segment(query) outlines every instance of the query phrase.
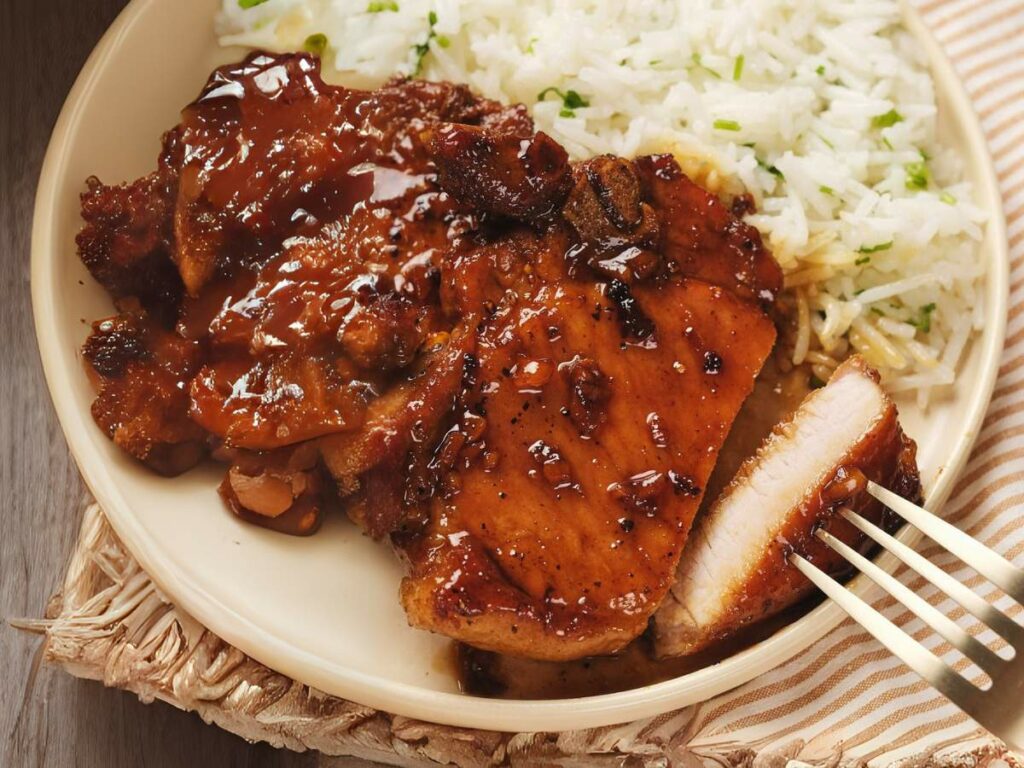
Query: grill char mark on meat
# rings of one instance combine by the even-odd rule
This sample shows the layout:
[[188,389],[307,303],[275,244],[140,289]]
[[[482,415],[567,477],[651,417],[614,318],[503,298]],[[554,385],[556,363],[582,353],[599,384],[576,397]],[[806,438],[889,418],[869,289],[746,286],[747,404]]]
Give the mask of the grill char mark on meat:
[[[230,506],[248,519],[305,534],[321,510],[311,494],[329,474],[352,518],[376,537],[390,537],[412,565],[401,595],[413,624],[486,647],[545,659],[616,650],[640,632],[668,586],[717,451],[775,338],[765,310],[782,282],[779,270],[752,230],[739,223],[722,203],[686,179],[670,157],[569,163],[563,149],[533,128],[524,109],[480,100],[462,86],[398,80],[372,93],[325,86],[311,57],[257,55],[215,72],[199,100],[186,109],[162,170],[130,193],[146,199],[125,204],[122,190],[93,185],[91,205],[108,200],[116,215],[90,217],[82,255],[115,295],[166,308],[175,330],[145,337],[144,352],[94,341],[86,350],[106,392],[161,364],[164,351],[154,338],[195,350],[187,368],[156,384],[155,398],[174,398],[174,427],[185,425],[231,467],[222,491]],[[153,255],[177,268],[172,299],[150,298],[131,269]],[[152,424],[134,454],[144,459],[184,440],[166,425]],[[120,399],[102,424],[113,435],[147,409],[141,399]],[[658,439],[645,420],[652,410],[659,414]],[[693,492],[679,493],[676,478],[686,477]]]

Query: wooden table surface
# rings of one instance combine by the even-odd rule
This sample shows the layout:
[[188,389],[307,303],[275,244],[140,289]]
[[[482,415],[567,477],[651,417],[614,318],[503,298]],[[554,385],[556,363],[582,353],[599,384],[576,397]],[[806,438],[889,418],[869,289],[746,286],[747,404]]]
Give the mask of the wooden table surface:
[[29,259],[32,207],[39,171],[53,125],[71,84],[95,44],[127,0],[0,0],[0,253],[2,280],[0,313],[0,486],[5,493],[0,515],[0,682],[0,766],[156,767],[205,765],[222,766],[366,766],[363,761],[331,760],[251,744],[163,703],[144,705],[132,695],[37,665],[39,639],[7,627],[6,618],[40,616],[62,577],[88,496],[66,447],[46,389],[36,347],[30,306]]

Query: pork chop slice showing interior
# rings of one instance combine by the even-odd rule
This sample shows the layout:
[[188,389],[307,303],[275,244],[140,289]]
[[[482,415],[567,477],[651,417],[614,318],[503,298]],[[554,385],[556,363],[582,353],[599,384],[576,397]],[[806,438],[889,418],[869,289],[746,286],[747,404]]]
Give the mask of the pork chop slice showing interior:
[[858,356],[840,366],[826,386],[809,394],[794,414],[777,427],[697,524],[683,553],[675,583],[654,617],[655,645],[659,657],[691,654],[744,626],[786,608],[808,594],[814,587],[785,560],[789,551],[797,551],[833,575],[845,570],[846,562],[812,535],[822,525],[850,545],[863,546],[863,537],[834,511],[845,504],[877,522],[884,512],[862,489],[868,478],[914,501],[920,496],[915,444],[900,429],[896,407],[878,383],[878,375]]

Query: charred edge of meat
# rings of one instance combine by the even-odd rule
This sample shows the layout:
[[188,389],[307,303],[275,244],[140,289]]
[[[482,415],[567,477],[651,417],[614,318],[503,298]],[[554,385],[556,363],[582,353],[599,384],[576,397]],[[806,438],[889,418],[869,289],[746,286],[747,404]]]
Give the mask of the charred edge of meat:
[[183,284],[171,256],[173,237],[171,223],[174,184],[165,171],[158,171],[131,184],[105,186],[95,177],[90,177],[81,196],[81,209],[85,225],[76,236],[79,257],[95,279],[117,300],[135,297],[165,328],[173,325],[183,292]]
[[660,258],[653,250],[659,239],[659,223],[654,210],[643,201],[641,184],[634,163],[618,158],[603,155],[573,167],[574,185],[562,212],[564,217],[575,229],[581,241],[580,251],[590,266],[603,274],[629,283],[652,275],[660,267]]
[[140,310],[93,323],[93,332],[83,346],[83,357],[90,367],[98,393],[91,407],[94,420],[118,446],[160,474],[170,476],[180,474],[198,463],[207,453],[206,436],[203,430],[188,418],[188,397],[185,382],[195,373],[199,346],[155,325],[144,310]]
[[726,288],[743,298],[758,302],[766,312],[783,286],[782,271],[765,246],[757,229],[739,218],[749,208],[749,201],[742,195],[734,201],[732,208],[717,197],[687,178],[673,155],[662,154],[637,158],[633,165],[640,179],[645,198],[656,208],[664,226],[661,241],[661,254],[669,271],[683,276],[694,277]]
[[145,337],[145,331],[140,317],[136,315],[119,315],[93,323],[92,332],[83,346],[83,356],[97,374],[104,378],[115,378],[122,375],[129,362],[149,358],[150,354]]
[[526,137],[501,133],[473,126],[446,124],[429,133],[428,148],[437,167],[440,187],[460,201],[477,209],[533,224],[539,219],[549,217],[563,202],[571,187],[571,177],[567,152],[543,131]]
[[595,193],[606,218],[619,232],[634,232],[642,222],[643,216],[640,185],[630,163],[620,158],[608,157],[600,157],[581,164],[581,169],[589,183],[589,189]]

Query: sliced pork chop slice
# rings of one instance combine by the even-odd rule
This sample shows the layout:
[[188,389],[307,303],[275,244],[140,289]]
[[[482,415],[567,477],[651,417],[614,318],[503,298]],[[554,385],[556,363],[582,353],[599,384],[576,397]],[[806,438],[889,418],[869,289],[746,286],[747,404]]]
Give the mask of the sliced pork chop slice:
[[920,496],[915,444],[901,432],[896,407],[878,383],[878,376],[861,358],[855,357],[842,364],[825,387],[810,394],[790,418],[778,425],[696,526],[682,557],[674,587],[654,617],[655,647],[659,657],[690,654],[741,628],[796,603],[814,588],[786,559],[789,551],[797,551],[830,573],[843,572],[846,562],[812,535],[818,527],[827,526],[831,533],[853,546],[863,545],[862,537],[843,519],[833,514],[841,505],[851,507],[877,522],[884,511],[861,489],[868,478],[913,500]]

